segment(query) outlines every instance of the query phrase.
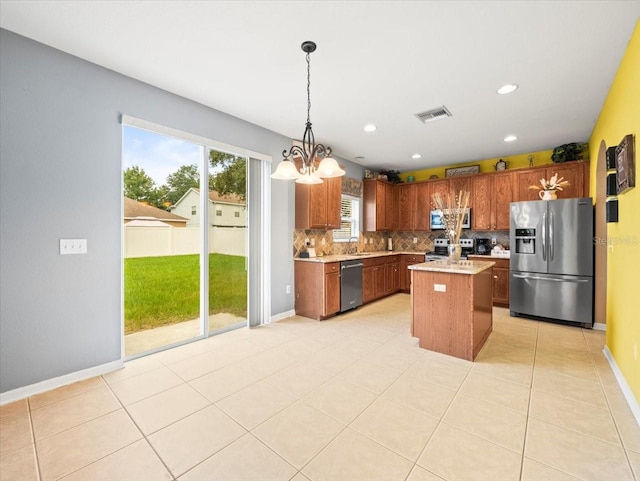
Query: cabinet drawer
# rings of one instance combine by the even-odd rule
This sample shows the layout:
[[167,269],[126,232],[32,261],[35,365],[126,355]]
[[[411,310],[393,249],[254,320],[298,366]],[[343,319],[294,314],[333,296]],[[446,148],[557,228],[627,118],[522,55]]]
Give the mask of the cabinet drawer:
[[386,264],[391,264],[398,263],[401,256],[397,255],[386,256]]
[[510,260],[508,259],[500,259],[492,258],[491,261],[495,262],[494,270],[496,268],[500,268],[509,269],[510,267]]
[[324,272],[325,274],[339,271],[339,264],[338,262],[335,262],[331,263],[326,263],[324,266]]
[[375,266],[384,265],[386,262],[385,257],[376,257],[372,258],[367,258],[363,260],[363,266],[366,267],[371,267]]
[[415,255],[411,254],[413,255],[403,255],[405,262],[410,263],[408,262],[415,263],[420,263],[425,261],[425,255],[423,254],[419,255]]

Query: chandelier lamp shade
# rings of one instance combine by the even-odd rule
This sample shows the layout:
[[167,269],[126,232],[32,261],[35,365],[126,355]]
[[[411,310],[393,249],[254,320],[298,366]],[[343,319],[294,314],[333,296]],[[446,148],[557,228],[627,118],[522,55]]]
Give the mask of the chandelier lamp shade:
[[[283,159],[271,177],[275,179],[286,180],[294,180],[298,183],[309,184],[318,184],[323,182],[321,178],[327,178],[343,176],[345,172],[331,156],[331,147],[326,147],[322,144],[316,144],[310,117],[310,54],[316,50],[316,44],[311,41],[304,41],[301,46],[302,50],[306,53],[307,71],[307,119],[303,139],[300,145],[293,145],[289,151],[283,150]],[[300,171],[296,166],[295,161],[298,157],[301,161]]]

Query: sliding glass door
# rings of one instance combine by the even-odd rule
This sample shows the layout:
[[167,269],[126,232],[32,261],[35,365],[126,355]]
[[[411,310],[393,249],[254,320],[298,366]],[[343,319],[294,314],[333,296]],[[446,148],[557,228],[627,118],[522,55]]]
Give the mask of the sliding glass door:
[[125,357],[133,357],[183,343],[221,330],[247,325],[248,283],[246,178],[247,158],[210,149],[206,146],[159,133],[125,125],[123,129],[123,197],[124,331]]

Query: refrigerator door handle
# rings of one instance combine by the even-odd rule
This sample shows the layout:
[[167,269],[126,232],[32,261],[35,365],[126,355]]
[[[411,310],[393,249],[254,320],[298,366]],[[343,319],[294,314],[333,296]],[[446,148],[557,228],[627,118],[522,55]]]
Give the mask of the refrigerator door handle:
[[549,212],[549,257],[550,261],[553,261],[554,257],[554,221],[553,212]]
[[546,261],[546,212],[544,212],[542,218],[542,257],[543,261]]
[[590,281],[586,279],[568,279],[564,278],[564,279],[553,278],[534,276],[522,275],[514,274],[513,277],[521,279],[541,280],[545,281],[558,282],[566,282],[583,283],[587,283]]

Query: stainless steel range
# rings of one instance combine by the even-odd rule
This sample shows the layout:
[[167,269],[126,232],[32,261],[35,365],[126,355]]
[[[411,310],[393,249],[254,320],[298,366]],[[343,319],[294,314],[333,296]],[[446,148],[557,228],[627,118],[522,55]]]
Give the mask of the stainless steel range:
[[438,238],[434,240],[434,251],[425,253],[425,262],[447,259],[448,255],[449,238]]
[[[448,238],[438,238],[434,240],[434,251],[425,253],[425,261],[441,260],[448,258],[449,253],[448,250],[450,242]],[[460,243],[462,251],[460,256],[465,259],[470,255],[474,253],[474,239],[460,239]]]

